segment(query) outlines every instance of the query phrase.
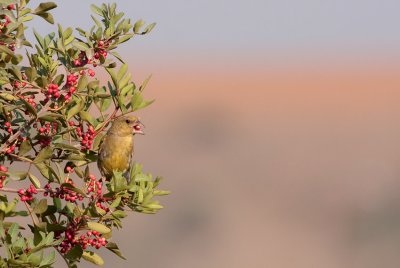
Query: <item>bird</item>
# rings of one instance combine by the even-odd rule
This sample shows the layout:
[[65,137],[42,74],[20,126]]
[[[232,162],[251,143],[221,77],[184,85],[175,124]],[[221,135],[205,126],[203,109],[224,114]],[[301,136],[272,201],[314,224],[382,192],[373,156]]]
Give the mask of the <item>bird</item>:
[[111,180],[114,171],[124,172],[129,169],[130,162],[134,149],[134,134],[144,134],[142,129],[144,126],[138,117],[131,115],[120,117],[114,120],[111,126],[104,137],[99,148],[97,164],[101,174],[107,181]]

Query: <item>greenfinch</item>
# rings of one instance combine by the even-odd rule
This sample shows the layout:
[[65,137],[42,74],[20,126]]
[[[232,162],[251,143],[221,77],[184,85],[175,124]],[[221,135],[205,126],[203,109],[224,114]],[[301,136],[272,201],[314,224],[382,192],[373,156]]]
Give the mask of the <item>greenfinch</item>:
[[97,164],[102,175],[109,181],[113,175],[113,171],[125,172],[129,167],[130,162],[134,149],[134,134],[144,134],[143,129],[142,131],[143,125],[137,116],[123,116],[115,119],[110,128],[107,132],[100,146]]

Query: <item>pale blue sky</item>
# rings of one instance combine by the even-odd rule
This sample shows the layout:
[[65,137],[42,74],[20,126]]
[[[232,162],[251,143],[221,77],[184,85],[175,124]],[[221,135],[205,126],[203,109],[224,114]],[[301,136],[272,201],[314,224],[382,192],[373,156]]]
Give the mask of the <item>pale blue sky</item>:
[[[130,17],[134,19],[142,18],[148,22],[158,22],[157,27],[153,33],[135,44],[140,49],[146,47],[152,54],[157,56],[176,53],[192,55],[196,53],[212,55],[223,55],[230,56],[251,54],[255,52],[259,55],[293,54],[306,52],[321,53],[332,51],[355,53],[376,53],[388,51],[399,51],[400,45],[400,1],[392,0],[278,0],[250,0],[246,1],[210,0],[197,1],[193,0],[133,1],[115,1],[122,10]],[[102,3],[102,1],[72,1],[54,1],[60,6],[53,13],[57,21],[65,25],[89,27],[91,22],[89,15],[89,4],[94,3]],[[34,24],[42,31],[49,29],[37,20]]]

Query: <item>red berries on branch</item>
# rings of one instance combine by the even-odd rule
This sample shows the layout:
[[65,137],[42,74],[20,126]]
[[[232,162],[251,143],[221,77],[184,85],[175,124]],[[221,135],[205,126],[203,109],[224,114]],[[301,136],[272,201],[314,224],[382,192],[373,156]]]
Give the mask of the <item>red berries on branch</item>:
[[49,99],[53,97],[56,99],[58,99],[61,95],[59,91],[59,88],[57,84],[52,84],[54,83],[50,84],[49,84],[47,88],[47,92],[46,97]]
[[[83,201],[84,197],[80,194],[77,193],[65,186],[57,187],[54,189],[49,185],[51,184],[46,184],[44,188],[45,190],[46,191],[42,194],[45,196],[49,196],[53,198],[55,197],[58,198],[63,199],[66,201],[73,203],[76,201]],[[74,186],[73,182],[69,178],[68,183]]]
[[79,234],[79,225],[72,224],[68,226],[64,234],[64,239],[59,246],[60,248],[60,252],[64,254],[77,245],[81,245],[84,250],[91,246],[97,249],[101,249],[100,248],[107,245],[107,241],[98,231],[90,230],[83,234]]
[[76,129],[76,133],[81,139],[81,150],[87,150],[91,149],[93,142],[94,139],[96,135],[95,131],[93,127],[94,126],[89,125],[86,132],[84,132],[83,127],[82,125]]
[[34,185],[29,185],[31,186],[27,189],[26,190],[21,188],[21,189],[18,190],[18,195],[20,196],[20,200],[24,202],[31,201],[34,199],[34,194],[37,194],[38,192]]

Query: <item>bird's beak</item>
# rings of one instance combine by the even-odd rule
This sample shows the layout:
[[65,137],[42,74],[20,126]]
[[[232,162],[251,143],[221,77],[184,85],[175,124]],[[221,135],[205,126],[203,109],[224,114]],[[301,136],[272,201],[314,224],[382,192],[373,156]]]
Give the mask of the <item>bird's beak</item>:
[[134,129],[133,133],[135,134],[139,134],[143,135],[145,134],[143,130],[144,126],[145,128],[144,124],[143,124],[138,120],[136,124],[133,127],[133,131]]

